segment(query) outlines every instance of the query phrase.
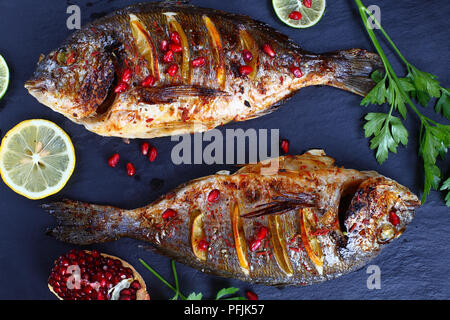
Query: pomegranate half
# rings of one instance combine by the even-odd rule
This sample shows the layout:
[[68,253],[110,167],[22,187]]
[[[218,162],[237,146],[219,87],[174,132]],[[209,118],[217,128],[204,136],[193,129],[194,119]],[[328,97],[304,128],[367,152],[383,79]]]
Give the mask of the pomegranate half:
[[145,282],[138,272],[127,262],[117,257],[101,253],[95,250],[91,251],[74,249],[63,255],[55,261],[48,280],[48,286],[51,292],[57,296],[60,300],[149,300],[150,298],[147,292]]

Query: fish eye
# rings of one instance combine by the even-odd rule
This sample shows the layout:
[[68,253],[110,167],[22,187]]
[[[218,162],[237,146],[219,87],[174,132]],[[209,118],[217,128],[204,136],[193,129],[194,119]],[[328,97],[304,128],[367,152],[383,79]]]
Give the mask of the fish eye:
[[377,242],[380,244],[384,244],[390,242],[395,237],[396,233],[395,227],[390,224],[384,224],[378,228],[377,237]]

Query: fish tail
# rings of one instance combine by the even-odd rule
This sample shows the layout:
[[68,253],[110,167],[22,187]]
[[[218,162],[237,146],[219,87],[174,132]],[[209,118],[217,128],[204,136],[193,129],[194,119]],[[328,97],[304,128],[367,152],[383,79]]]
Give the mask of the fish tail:
[[333,71],[333,75],[331,80],[327,84],[359,95],[364,96],[374,87],[375,83],[371,78],[371,74],[376,70],[383,70],[383,63],[378,55],[362,49],[349,49],[325,54],[324,56],[330,63],[329,65]]
[[117,240],[122,237],[127,235],[133,222],[132,217],[125,212],[128,211],[109,206],[92,205],[92,204],[69,200],[62,200],[64,201],[45,204],[41,207],[55,217],[57,225],[47,231],[47,234],[65,242],[82,245]]

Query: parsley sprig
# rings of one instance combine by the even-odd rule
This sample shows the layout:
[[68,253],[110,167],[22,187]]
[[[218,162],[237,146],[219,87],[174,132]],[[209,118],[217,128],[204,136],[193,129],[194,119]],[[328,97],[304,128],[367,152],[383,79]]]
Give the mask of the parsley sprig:
[[[169,288],[175,292],[175,296],[170,300],[178,300],[179,297],[182,300],[202,300],[204,294],[198,293],[193,292],[187,296],[187,297],[180,292],[177,274],[175,266],[175,263],[172,259],[171,264],[175,282],[175,287],[168,283],[165,279],[146,263],[143,259],[139,259],[142,265],[146,268]],[[216,295],[215,300],[248,300],[245,298],[240,296],[230,297],[225,297],[236,294],[239,290],[238,288],[230,287],[228,288],[224,288],[219,291]]]
[[[434,110],[445,118],[450,120],[450,90],[441,86],[436,76],[420,70],[408,62],[370,11],[362,4],[361,0],[355,0],[365,27],[384,65],[384,74],[376,70],[371,76],[376,83],[374,87],[361,102],[362,105],[389,103],[390,108],[388,113],[368,113],[364,119],[368,122],[364,125],[365,135],[367,139],[371,137],[370,144],[371,149],[376,149],[376,159],[381,164],[387,160],[389,152],[396,153],[400,144],[406,146],[408,142],[408,131],[404,126],[401,118],[394,116],[394,112],[398,112],[405,121],[407,116],[408,108],[414,112],[421,122],[419,154],[423,160],[424,168],[424,189],[421,201],[425,202],[431,188],[438,190],[441,179],[441,170],[435,163],[439,155],[443,160],[450,145],[450,126],[435,121],[422,114],[412,100],[419,102],[425,108],[433,98],[437,99]],[[373,29],[369,27],[368,21],[370,17],[384,37],[406,66],[407,74],[402,78],[397,76],[386,56],[377,38]],[[442,185],[441,190],[450,190],[450,178]],[[450,207],[450,192],[446,197],[446,204]]]

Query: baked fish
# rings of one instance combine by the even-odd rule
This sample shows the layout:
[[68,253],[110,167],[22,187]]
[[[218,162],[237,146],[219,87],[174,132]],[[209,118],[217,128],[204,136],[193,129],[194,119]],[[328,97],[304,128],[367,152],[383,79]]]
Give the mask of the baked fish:
[[133,210],[128,210],[67,200],[44,205],[45,209],[56,218],[57,224],[49,233],[61,241],[82,245],[114,240],[124,237],[130,237],[150,243],[160,253],[207,273],[268,285],[305,285],[328,280],[362,267],[386,245],[401,235],[413,218],[414,211],[420,204],[418,198],[402,185],[373,171],[358,171],[335,166],[334,161],[321,150],[312,150],[300,156],[286,156],[274,159],[278,165],[278,169],[270,174],[264,171],[268,162],[246,165],[231,175],[217,174],[195,180],[183,185],[147,206]]
[[267,25],[244,16],[211,9],[200,8],[173,1],[166,1],[161,3],[147,3],[130,6],[90,23],[70,36],[63,45],[46,56],[41,55],[37,68],[33,76],[24,86],[40,102],[99,135],[127,138],[149,138],[205,131],[232,121],[242,121],[258,117],[271,112],[301,88],[313,85],[329,85],[365,96],[374,84],[369,75],[383,65],[377,55],[360,49],[352,49],[317,55],[305,51],[287,37]]

